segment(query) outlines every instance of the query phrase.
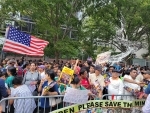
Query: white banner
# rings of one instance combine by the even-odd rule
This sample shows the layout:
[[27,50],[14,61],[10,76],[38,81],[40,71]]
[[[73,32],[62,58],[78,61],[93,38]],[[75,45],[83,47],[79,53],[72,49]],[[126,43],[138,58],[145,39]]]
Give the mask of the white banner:
[[105,52],[97,55],[96,63],[97,65],[100,64],[108,62],[111,54],[111,52],[107,51],[109,52]]
[[89,90],[80,90],[68,87],[67,86],[66,92],[64,96],[64,97],[63,101],[66,102],[78,104],[83,104],[87,102],[88,100],[88,96]]

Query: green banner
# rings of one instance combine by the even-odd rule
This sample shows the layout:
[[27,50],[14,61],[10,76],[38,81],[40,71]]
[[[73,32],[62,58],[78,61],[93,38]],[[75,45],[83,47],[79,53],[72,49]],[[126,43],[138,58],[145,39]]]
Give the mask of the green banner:
[[65,107],[61,109],[56,110],[50,113],[77,113],[83,110],[94,108],[123,108],[121,109],[126,108],[141,107],[145,104],[145,100],[136,100],[132,101],[120,100],[91,100],[84,104],[78,104],[67,107]]

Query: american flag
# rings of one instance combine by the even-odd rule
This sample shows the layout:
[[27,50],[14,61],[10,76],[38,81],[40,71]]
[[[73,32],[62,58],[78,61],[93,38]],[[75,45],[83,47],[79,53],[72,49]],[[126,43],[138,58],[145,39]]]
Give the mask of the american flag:
[[6,30],[6,38],[5,42],[3,46],[3,51],[12,52],[16,53],[21,54],[32,56],[42,56],[44,55],[44,51],[43,51],[46,46],[47,46],[49,42],[44,40],[42,40],[26,33],[22,32],[18,30],[13,27],[8,27]]

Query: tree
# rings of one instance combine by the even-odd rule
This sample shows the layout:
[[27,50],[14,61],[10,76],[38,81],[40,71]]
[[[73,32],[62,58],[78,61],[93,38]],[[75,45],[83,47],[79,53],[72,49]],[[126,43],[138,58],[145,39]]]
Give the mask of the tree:
[[[68,0],[50,0],[52,1],[44,0],[39,0],[38,2],[33,0],[22,0],[24,1],[16,0],[17,1],[11,0],[5,0],[5,1],[2,5],[2,11],[5,12],[11,12],[16,15],[16,11],[21,13],[22,16],[26,16],[31,18],[33,22],[35,22],[36,23],[32,32],[31,33],[43,38],[44,39],[49,41],[50,43],[46,50],[46,55],[51,56],[55,56],[55,57],[57,61],[61,54],[71,55],[77,55],[75,51],[77,51],[79,45],[78,41],[82,23],[81,24],[81,20],[78,19],[76,15],[78,11],[82,10],[83,5],[82,1]],[[71,34],[71,33],[77,35],[74,37],[69,35]],[[17,21],[21,26],[22,22],[21,21]],[[39,33],[41,34],[37,34],[37,29]]]
[[[131,41],[131,46],[134,41],[134,46],[137,45],[137,41],[141,45],[146,45],[142,43],[146,40],[150,42],[149,35],[149,28],[150,24],[148,16],[150,11],[149,7],[150,3],[149,0],[135,0],[137,1],[131,0],[50,0],[52,1],[44,0],[38,0],[38,2],[33,0],[25,0],[21,1],[17,0],[16,1],[12,0],[6,0],[2,3],[2,8],[1,12],[8,17],[8,13],[11,12],[14,14],[18,11],[24,16],[31,17],[32,21],[36,23],[32,32],[30,33],[42,37],[50,42],[49,46],[45,50],[47,56],[53,56],[57,59],[64,54],[68,56],[77,56],[78,52],[82,50],[79,49],[83,49],[88,56],[94,56],[94,50],[97,50],[97,42],[100,42],[100,46],[107,44],[113,45],[121,51],[123,52],[127,50],[128,44],[123,43],[117,40],[117,37]],[[77,18],[77,12],[82,12],[82,19]],[[120,34],[116,36],[116,31],[120,32]],[[17,20],[18,23],[22,25],[22,22]],[[149,48],[150,48],[149,42],[148,44]],[[74,34],[74,36],[69,34]],[[75,38],[71,39],[70,37]]]
[[150,21],[149,19],[150,17],[150,1],[149,0],[145,0],[147,1],[144,1],[142,5],[142,9],[140,10],[142,10],[141,15],[144,25],[145,26],[143,26],[146,33],[144,39],[141,41],[145,41],[148,43],[144,43],[145,47],[146,45],[148,49],[148,52],[143,55],[144,57],[144,58],[149,56],[150,54],[150,23],[149,25]]
[[[148,26],[150,26],[150,23],[148,18],[145,17],[148,15],[149,15],[150,10],[148,7],[150,4],[148,0],[144,1],[144,2],[141,0],[132,1],[134,0],[114,0],[112,1],[108,0],[98,1],[100,0],[95,0],[93,4],[91,4],[86,10],[87,15],[88,13],[88,23],[92,24],[90,26],[88,25],[84,28],[83,32],[87,32],[92,31],[90,35],[91,37],[93,36],[94,37],[93,40],[95,40],[99,39],[101,41],[99,42],[111,44],[116,47],[121,51],[123,52],[126,51],[126,47],[133,44],[133,42],[135,42],[133,46],[134,46],[138,45],[137,42],[140,43],[139,45],[144,45],[143,42],[143,40],[145,40],[144,36],[149,32]],[[118,37],[131,41],[131,44],[128,44],[122,43],[115,39]],[[116,31],[121,32],[121,36],[117,36],[116,33]],[[89,34],[87,34],[88,36],[86,37],[89,37]],[[117,30],[120,29],[120,31]],[[140,48],[142,46],[138,47]],[[92,23],[91,21],[92,19]]]

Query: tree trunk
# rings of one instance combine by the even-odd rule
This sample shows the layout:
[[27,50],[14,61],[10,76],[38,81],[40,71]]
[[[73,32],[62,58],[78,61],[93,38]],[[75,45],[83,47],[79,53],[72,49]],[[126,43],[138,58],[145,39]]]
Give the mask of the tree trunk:
[[58,62],[59,58],[59,53],[56,49],[55,54],[55,58],[56,64]]

